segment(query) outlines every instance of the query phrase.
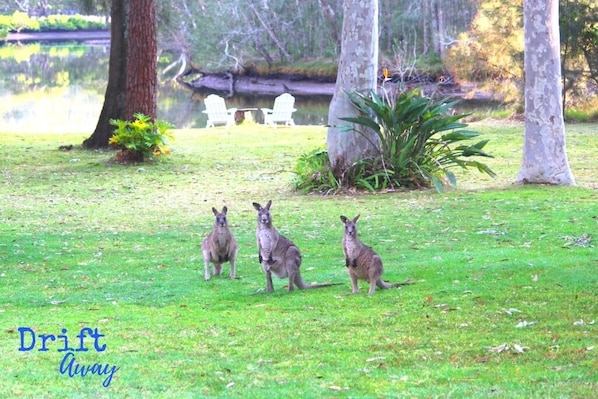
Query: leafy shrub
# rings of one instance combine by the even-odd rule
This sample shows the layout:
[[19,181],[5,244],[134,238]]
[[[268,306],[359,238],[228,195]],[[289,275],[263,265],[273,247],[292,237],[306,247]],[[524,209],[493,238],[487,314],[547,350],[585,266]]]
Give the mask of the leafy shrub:
[[77,30],[77,26],[71,19],[68,15],[48,15],[50,16],[40,18],[40,23],[43,30],[59,30],[72,31]]
[[382,97],[374,93],[369,96],[356,92],[348,93],[352,103],[362,114],[357,117],[339,118],[352,124],[345,127],[346,131],[354,131],[362,135],[356,125],[375,131],[378,140],[370,143],[377,149],[377,156],[358,161],[347,170],[335,173],[344,185],[374,190],[405,188],[409,189],[435,187],[439,192],[443,191],[445,181],[456,186],[456,178],[450,169],[454,167],[473,168],[494,177],[494,173],[487,165],[471,159],[471,157],[492,157],[482,150],[489,140],[483,140],[471,145],[459,143],[480,136],[478,132],[463,129],[468,124],[457,122],[467,114],[450,115],[449,111],[457,102],[448,102],[444,100],[435,100],[422,96],[418,89],[400,93],[393,99]]
[[139,162],[148,157],[170,154],[169,148],[167,147],[168,141],[174,138],[169,129],[173,128],[173,125],[167,122],[158,120],[152,122],[150,117],[141,113],[135,113],[135,121],[130,121],[111,119],[110,124],[116,127],[113,135],[109,140],[109,144],[122,149],[117,155],[117,160],[125,162]]
[[15,11],[10,18],[10,30],[18,32],[25,31],[40,31],[40,26],[39,22],[35,19],[29,17],[27,13],[19,11]]
[[12,28],[12,20],[10,16],[2,15],[0,15],[0,40],[4,40],[5,39]]
[[340,183],[333,174],[330,164],[327,150],[320,148],[319,148],[303,154],[298,158],[294,171],[296,175],[294,182],[295,189],[305,192],[318,192],[323,194],[327,194],[340,188]]

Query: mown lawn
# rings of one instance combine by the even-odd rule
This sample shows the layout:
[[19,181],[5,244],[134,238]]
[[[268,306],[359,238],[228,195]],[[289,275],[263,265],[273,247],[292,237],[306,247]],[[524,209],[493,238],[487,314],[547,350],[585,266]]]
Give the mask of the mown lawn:
[[[497,157],[488,161],[498,176],[494,179],[471,172],[458,173],[459,187],[442,195],[432,191],[374,194],[350,193],[325,197],[295,193],[291,186],[295,159],[302,153],[325,144],[324,127],[269,128],[253,125],[215,129],[177,130],[171,158],[152,164],[124,167],[108,163],[112,152],[57,149],[62,144],[79,144],[87,135],[0,134],[0,382],[0,397],[39,398],[187,398],[210,397],[275,398],[514,398],[591,398],[598,390],[598,255],[595,247],[598,228],[598,185],[596,181],[598,138],[596,125],[567,126],[569,158],[578,187],[513,186],[521,157],[523,127],[516,123],[486,121],[470,125],[491,139],[487,149]],[[257,260],[254,201],[264,204],[271,198],[275,226],[302,249],[305,281],[340,283],[326,288],[286,293],[286,281],[274,279],[275,293],[264,293],[265,279]],[[416,284],[367,296],[367,285],[352,296],[340,243],[343,232],[340,214],[353,218],[358,212],[361,238],[383,257],[388,282],[412,279]],[[227,206],[230,225],[239,242],[238,280],[228,280],[228,264],[223,275],[204,282],[200,242],[212,228],[212,207]],[[76,364],[94,368],[92,374],[68,376],[67,364],[74,356]],[[43,334],[57,336],[40,351]],[[86,328],[83,343],[87,351],[63,351],[81,348],[79,333]],[[118,368],[107,382],[111,367]]]

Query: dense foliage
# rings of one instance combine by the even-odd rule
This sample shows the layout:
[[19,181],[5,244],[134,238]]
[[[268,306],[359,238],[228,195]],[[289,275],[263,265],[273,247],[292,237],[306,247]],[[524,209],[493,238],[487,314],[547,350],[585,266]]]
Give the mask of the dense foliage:
[[72,15],[50,15],[42,17],[31,17],[26,13],[20,11],[16,11],[11,15],[0,15],[0,39],[9,32],[32,32],[55,31],[71,31],[97,29],[106,29],[107,25],[104,19],[92,16]]
[[[159,3],[160,26],[162,42],[174,55],[180,55],[200,65],[203,70],[243,70],[264,63],[271,67],[284,63],[294,63],[317,59],[336,60],[340,50],[341,31],[343,15],[342,1],[326,0],[295,2],[280,0],[253,1],[247,0],[225,0],[217,2],[183,2],[169,0]],[[406,0],[380,0],[379,30],[380,34],[380,48],[385,64],[402,66],[405,60],[394,57],[396,48],[400,48],[424,58],[434,56],[441,57],[443,51],[471,21],[477,7],[477,2],[469,0],[428,0],[415,2]]]
[[[523,0],[487,0],[481,3],[469,30],[460,34],[457,42],[450,48],[444,61],[447,67],[462,80],[486,83],[488,90],[499,94],[503,101],[515,104],[522,108],[523,102]],[[560,0],[561,59],[565,92],[569,94],[570,102],[565,102],[566,106],[592,97],[598,85],[598,8],[593,0]]]
[[71,15],[75,14],[98,15],[106,13],[108,9],[109,11],[111,0],[16,0],[0,0],[0,14],[10,14],[15,11],[20,11],[26,13],[31,16],[40,17],[47,16],[53,14],[60,14]]

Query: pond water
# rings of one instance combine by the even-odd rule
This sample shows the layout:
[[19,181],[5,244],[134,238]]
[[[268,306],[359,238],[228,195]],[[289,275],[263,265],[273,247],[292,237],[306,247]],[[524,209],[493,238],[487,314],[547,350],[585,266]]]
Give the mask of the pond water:
[[[0,132],[14,132],[18,133],[35,132],[61,133],[72,132],[91,134],[95,128],[102,108],[108,75],[109,44],[100,42],[95,44],[59,43],[32,43],[21,45],[10,44],[0,45]],[[171,81],[163,80],[158,87],[158,118],[172,123],[178,128],[190,128],[205,127],[207,118],[202,112],[204,95],[195,93]],[[326,124],[330,97],[315,96],[311,97],[297,97],[296,102],[297,111],[294,115],[295,123],[301,125]],[[274,97],[238,96],[225,99],[228,107],[272,107]],[[256,122],[263,122],[261,113],[253,112]]]

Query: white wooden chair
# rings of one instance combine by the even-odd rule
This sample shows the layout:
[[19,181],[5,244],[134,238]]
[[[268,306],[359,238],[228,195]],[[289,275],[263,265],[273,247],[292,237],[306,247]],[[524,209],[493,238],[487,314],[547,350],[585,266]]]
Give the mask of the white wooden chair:
[[207,114],[208,118],[206,128],[214,127],[218,124],[223,124],[227,126],[235,125],[235,113],[238,108],[229,108],[227,109],[224,98],[214,94],[209,94],[204,101],[206,109],[202,112]]
[[273,109],[265,108],[260,108],[264,116],[264,124],[276,127],[279,123],[283,123],[287,126],[295,126],[295,124],[291,114],[297,110],[294,107],[295,99],[290,93],[285,93],[275,98]]

